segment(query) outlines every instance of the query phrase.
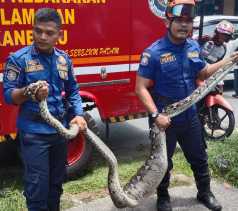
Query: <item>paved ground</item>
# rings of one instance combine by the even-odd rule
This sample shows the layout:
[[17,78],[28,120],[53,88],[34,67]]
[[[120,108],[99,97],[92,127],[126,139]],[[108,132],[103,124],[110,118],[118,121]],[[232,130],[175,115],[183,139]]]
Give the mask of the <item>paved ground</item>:
[[[196,194],[196,188],[193,184],[192,186],[186,186],[171,188],[170,191],[172,202],[173,207],[173,211],[204,211],[209,210],[199,204],[195,198]],[[125,211],[156,211],[156,197],[152,196],[144,201],[140,206],[134,208],[130,208],[118,209],[113,205],[111,200],[109,197],[96,200],[86,204],[83,203],[77,207],[66,210],[69,211],[120,211],[118,210]],[[224,211],[238,211],[238,189],[233,188],[213,181],[212,184],[212,188],[219,201],[222,203]]]

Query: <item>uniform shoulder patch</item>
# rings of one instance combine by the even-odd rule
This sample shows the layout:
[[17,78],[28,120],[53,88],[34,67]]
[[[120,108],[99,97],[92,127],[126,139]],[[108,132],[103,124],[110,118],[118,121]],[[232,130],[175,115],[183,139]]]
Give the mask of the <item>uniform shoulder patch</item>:
[[62,56],[59,56],[57,60],[59,64],[63,65],[67,65],[67,62],[64,56],[60,55]]
[[152,55],[146,52],[144,52],[143,54],[142,52],[142,56],[141,59],[140,64],[144,66],[147,66],[149,62],[149,59],[151,56]]
[[5,70],[6,77],[8,81],[14,81],[18,80],[20,73],[20,69],[16,66],[11,64],[7,64]]
[[57,63],[57,67],[59,74],[60,78],[64,80],[68,80],[68,70],[69,70],[66,58],[62,55],[61,55],[59,56],[58,57],[56,63]]

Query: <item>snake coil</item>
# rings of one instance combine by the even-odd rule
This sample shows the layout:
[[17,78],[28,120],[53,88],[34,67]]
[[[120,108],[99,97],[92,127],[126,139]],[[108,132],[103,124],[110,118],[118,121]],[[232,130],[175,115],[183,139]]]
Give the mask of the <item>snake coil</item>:
[[[105,145],[103,141],[88,128],[85,134],[88,139],[96,148],[106,160],[109,166],[108,181],[108,186],[110,195],[116,207],[120,208],[137,206],[142,200],[152,194],[163,178],[167,170],[167,166],[166,137],[165,132],[159,130],[155,125],[152,129],[151,147],[151,151],[149,156],[143,165],[124,187],[123,189],[119,180],[117,159],[109,148]],[[218,82],[222,80],[235,64],[230,62],[220,69],[203,83],[204,84],[196,89],[190,96],[180,101],[170,105],[164,109],[164,113],[171,117],[173,117],[181,113],[197,102],[205,96],[216,86]],[[70,125],[69,129],[64,128],[62,124],[49,113],[46,100],[39,102],[39,104],[41,117],[49,124],[54,127],[55,127],[58,132],[67,139],[71,139],[78,135],[79,129],[77,125]]]

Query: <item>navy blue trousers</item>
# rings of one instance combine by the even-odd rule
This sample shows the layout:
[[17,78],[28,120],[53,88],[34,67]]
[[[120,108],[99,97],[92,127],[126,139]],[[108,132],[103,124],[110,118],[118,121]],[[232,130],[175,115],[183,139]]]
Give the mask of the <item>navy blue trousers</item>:
[[19,136],[20,140],[20,151],[24,166],[24,194],[26,198],[27,207],[29,211],[39,211],[43,210],[52,211],[59,211],[60,197],[62,193],[62,185],[66,175],[66,170],[67,148],[66,141],[62,137],[57,134],[36,134],[20,132]]
[[168,153],[168,169],[166,174],[158,188],[158,192],[160,190],[167,189],[169,185],[170,176],[170,172],[173,167],[173,163],[172,158],[176,148],[176,145],[178,142],[182,150],[186,159],[190,165],[194,175],[196,182],[201,181],[205,179],[209,179],[208,163],[208,159],[206,151],[206,145],[202,131],[201,123],[198,116],[194,116],[194,118],[189,121],[179,124],[172,124],[166,131],[167,155]]

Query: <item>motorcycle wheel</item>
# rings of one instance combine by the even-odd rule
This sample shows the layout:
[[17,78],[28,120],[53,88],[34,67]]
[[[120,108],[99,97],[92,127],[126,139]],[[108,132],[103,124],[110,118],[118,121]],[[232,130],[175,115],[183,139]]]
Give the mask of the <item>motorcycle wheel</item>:
[[204,135],[208,140],[219,141],[224,141],[225,138],[230,136],[232,133],[234,129],[235,125],[235,120],[234,113],[230,110],[220,105],[215,105],[210,108],[206,108],[203,112],[202,119]]

